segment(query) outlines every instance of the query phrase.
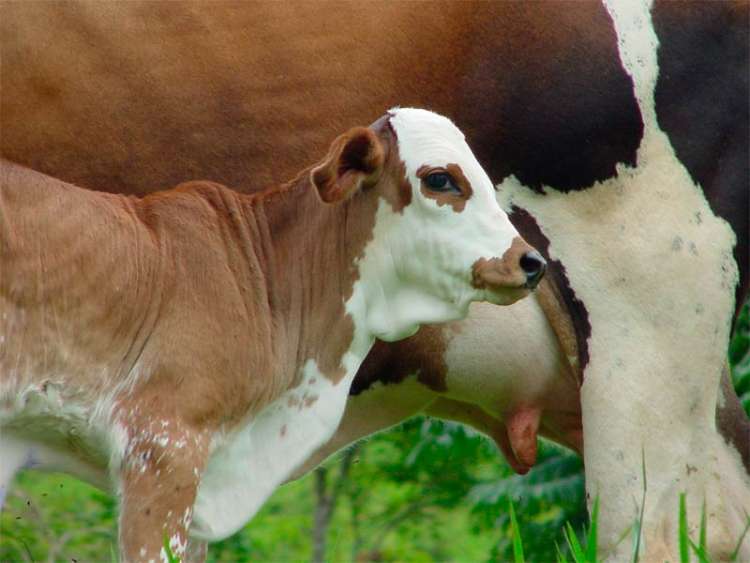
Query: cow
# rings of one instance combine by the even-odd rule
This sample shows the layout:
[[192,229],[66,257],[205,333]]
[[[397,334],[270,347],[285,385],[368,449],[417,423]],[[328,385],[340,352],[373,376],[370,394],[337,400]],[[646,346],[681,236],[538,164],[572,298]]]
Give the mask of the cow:
[[455,320],[464,317],[472,300],[508,305],[527,295],[544,273],[544,259],[520,238],[495,200],[493,184],[473,156],[459,130],[447,118],[422,110],[398,107],[368,127],[352,128],[333,142],[326,156],[285,185],[245,196],[213,182],[195,181],[141,198],[88,191],[6,161],[0,173],[0,312],[3,346],[0,361],[1,447],[5,474],[20,465],[61,467],[101,484],[111,477],[121,497],[120,548],[124,561],[164,558],[163,534],[176,555],[185,555],[188,529],[199,538],[222,539],[244,525],[281,481],[334,432],[344,409],[350,384],[376,337],[389,342],[415,333],[421,323]]
[[[498,196],[519,231],[548,257],[548,294],[488,313],[476,306],[465,323],[424,331],[394,347],[380,344],[355,380],[342,427],[315,459],[358,437],[421,410],[475,424],[495,438],[521,472],[533,461],[534,428],[584,450],[589,501],[600,495],[600,555],[621,559],[630,547],[619,539],[643,515],[642,556],[676,558],[677,496],[685,491],[690,524],[699,522],[702,502],[706,497],[709,552],[718,559],[730,554],[745,526],[744,507],[749,506],[750,428],[726,375],[725,351],[733,313],[746,296],[748,256],[747,1],[680,4],[656,0],[649,2],[525,2],[433,4],[343,4],[332,10],[306,4],[152,4],[4,4],[0,32],[3,52],[0,150],[8,157],[81,185],[140,194],[196,176],[215,178],[242,191],[250,174],[270,184],[289,167],[283,156],[309,151],[310,141],[331,135],[344,124],[371,118],[372,108],[400,103],[430,107],[460,122],[490,176],[500,180]],[[520,329],[515,312],[538,328],[533,335]],[[289,148],[270,164],[265,155],[279,147]],[[491,323],[497,341],[473,316]],[[529,334],[504,346],[506,334]],[[533,374],[533,389],[522,385]]]

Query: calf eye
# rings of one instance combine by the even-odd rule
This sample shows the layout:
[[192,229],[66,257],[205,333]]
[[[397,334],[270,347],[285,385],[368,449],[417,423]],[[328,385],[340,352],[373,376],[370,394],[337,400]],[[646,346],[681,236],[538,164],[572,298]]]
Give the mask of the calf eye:
[[443,193],[453,193],[460,194],[461,192],[450,175],[444,172],[434,172],[424,178],[425,183],[430,190]]

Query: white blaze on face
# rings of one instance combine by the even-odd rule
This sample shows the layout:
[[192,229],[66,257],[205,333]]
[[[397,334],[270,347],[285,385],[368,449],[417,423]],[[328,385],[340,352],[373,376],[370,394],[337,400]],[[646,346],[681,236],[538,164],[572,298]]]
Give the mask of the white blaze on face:
[[[425,110],[402,108],[390,111],[390,122],[396,134],[398,154],[405,167],[405,173],[411,188],[411,203],[400,212],[395,212],[382,200],[377,213],[373,242],[366,248],[364,258],[359,262],[360,278],[367,280],[363,293],[365,297],[369,329],[380,338],[388,341],[406,337],[417,330],[418,324],[442,322],[464,317],[472,300],[488,300],[504,304],[512,302],[523,295],[510,291],[506,294],[502,291],[485,292],[472,286],[472,266],[478,259],[501,258],[519,235],[495,200],[493,185],[469,148],[462,133],[449,119]],[[422,192],[418,170],[427,168],[447,169],[457,166],[470,186],[471,194],[458,211],[450,204],[442,204]]]

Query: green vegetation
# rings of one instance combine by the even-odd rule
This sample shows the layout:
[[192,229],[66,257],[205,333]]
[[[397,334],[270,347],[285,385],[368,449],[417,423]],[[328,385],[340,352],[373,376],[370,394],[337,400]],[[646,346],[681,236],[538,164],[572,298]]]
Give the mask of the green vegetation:
[[729,347],[729,358],[732,371],[733,383],[746,412],[750,413],[750,304],[746,304],[741,313],[738,319],[734,334]]
[[[541,445],[538,464],[525,476],[515,475],[488,441],[461,425],[418,418],[348,449],[302,480],[284,486],[272,497],[252,523],[236,535],[209,548],[208,561],[382,561],[594,561],[597,538],[596,518],[589,524],[584,505],[582,462],[577,456],[548,442]],[[61,474],[21,473],[0,517],[0,561],[110,561],[116,557],[116,503],[110,496]],[[746,410],[750,411],[750,314],[745,307],[729,351],[733,380]],[[683,499],[679,507],[681,559],[705,562],[705,518],[701,524],[698,538],[687,538],[688,523]]]

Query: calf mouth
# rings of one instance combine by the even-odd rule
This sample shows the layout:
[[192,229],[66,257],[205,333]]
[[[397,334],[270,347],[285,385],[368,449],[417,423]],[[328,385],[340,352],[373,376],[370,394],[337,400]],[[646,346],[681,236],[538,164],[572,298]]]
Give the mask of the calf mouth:
[[485,287],[480,290],[482,295],[482,300],[495,305],[510,305],[526,297],[531,293],[531,290],[523,285],[516,287]]

